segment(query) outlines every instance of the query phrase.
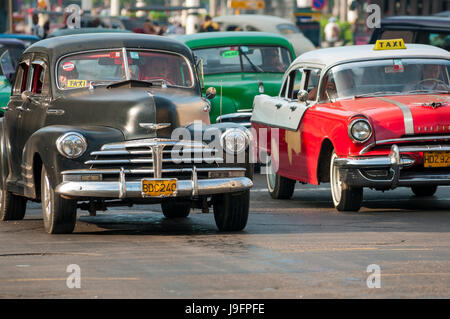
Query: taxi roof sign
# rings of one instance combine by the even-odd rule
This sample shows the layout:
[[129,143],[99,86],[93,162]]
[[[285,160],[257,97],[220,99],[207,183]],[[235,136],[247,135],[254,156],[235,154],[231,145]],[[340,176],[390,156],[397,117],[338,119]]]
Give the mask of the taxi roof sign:
[[406,49],[405,43],[404,42],[402,38],[398,38],[400,39],[379,40],[376,41],[374,48],[374,50],[391,50],[402,49]]

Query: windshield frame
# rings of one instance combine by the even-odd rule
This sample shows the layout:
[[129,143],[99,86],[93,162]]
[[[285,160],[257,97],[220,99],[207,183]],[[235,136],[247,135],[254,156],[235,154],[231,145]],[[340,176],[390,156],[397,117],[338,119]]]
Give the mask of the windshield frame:
[[[330,65],[326,68],[322,74],[320,81],[319,90],[320,94],[317,94],[315,101],[318,103],[322,103],[333,102],[341,100],[356,98],[359,96],[357,95],[353,95],[332,99],[322,98],[325,93],[324,90],[325,80],[329,75],[332,69],[346,65],[355,63],[368,62],[374,62],[391,60],[392,61],[397,59],[404,60],[434,60],[447,61],[447,63],[450,63],[450,59],[443,57],[437,57],[410,56],[406,57],[397,57],[399,58],[391,57],[385,57],[374,59],[358,59],[352,60]],[[390,93],[385,95],[401,95],[424,94],[430,94],[426,92],[420,92],[408,93],[408,91],[404,92],[400,92],[393,94]],[[449,81],[449,88],[450,86],[450,73],[447,68],[447,77]],[[364,97],[384,96],[382,95],[372,95],[368,94]]]
[[55,78],[53,82],[58,90],[63,92],[75,90],[80,89],[89,89],[89,87],[77,88],[61,88],[59,85],[59,76],[58,72],[59,66],[61,61],[66,58],[71,56],[76,55],[88,53],[103,52],[116,51],[121,51],[122,55],[122,62],[125,67],[126,78],[121,80],[113,81],[100,81],[102,82],[106,82],[99,85],[108,85],[119,82],[132,80],[130,74],[128,66],[128,59],[124,59],[128,56],[128,51],[148,51],[160,53],[164,53],[172,55],[176,55],[184,59],[189,70],[191,78],[191,86],[186,86],[172,85],[170,84],[166,86],[169,88],[173,88],[192,89],[198,86],[197,78],[195,74],[194,69],[190,61],[187,57],[180,53],[166,50],[146,48],[121,47],[119,48],[106,48],[90,50],[86,50],[68,53],[59,57],[55,64],[54,69]]

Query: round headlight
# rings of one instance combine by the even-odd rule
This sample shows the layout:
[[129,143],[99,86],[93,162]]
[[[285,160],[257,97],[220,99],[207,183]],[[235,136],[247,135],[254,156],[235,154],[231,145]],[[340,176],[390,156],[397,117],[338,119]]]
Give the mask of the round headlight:
[[366,141],[371,137],[372,133],[372,129],[370,124],[368,120],[364,119],[356,119],[350,123],[348,134],[349,132],[349,137],[357,142],[361,142],[361,143]]
[[224,148],[226,152],[235,154],[238,153],[242,152],[246,147],[248,143],[248,137],[246,133],[239,129],[230,129],[225,131],[222,135],[221,142],[222,148]]
[[87,143],[85,139],[81,134],[74,132],[69,132],[59,137],[56,143],[57,148],[60,153],[64,156],[71,159],[79,157],[86,151],[87,147]]

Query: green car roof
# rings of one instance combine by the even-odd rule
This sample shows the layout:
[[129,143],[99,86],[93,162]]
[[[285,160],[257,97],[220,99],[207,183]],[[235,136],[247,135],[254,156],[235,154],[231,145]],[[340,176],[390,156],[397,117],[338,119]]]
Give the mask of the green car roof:
[[188,35],[181,35],[174,38],[184,43],[192,49],[233,45],[280,45],[289,48],[289,49],[295,58],[294,51],[289,41],[283,36],[271,33],[261,32],[240,32],[231,31],[227,32],[211,32],[199,33]]

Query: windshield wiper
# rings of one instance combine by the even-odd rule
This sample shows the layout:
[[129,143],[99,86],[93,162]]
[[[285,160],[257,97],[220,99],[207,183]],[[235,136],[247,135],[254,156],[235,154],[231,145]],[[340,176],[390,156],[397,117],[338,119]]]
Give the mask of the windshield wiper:
[[364,94],[354,95],[354,98],[368,97],[372,96],[385,95],[393,95],[398,94],[403,92],[391,91],[378,91],[376,92],[366,93]]
[[239,50],[240,54],[244,56],[251,66],[254,71],[259,73],[263,73],[264,72],[260,67],[255,65],[250,59],[247,55],[247,54],[243,52],[241,48],[239,46]]

